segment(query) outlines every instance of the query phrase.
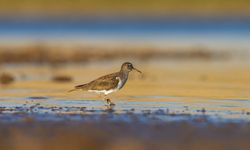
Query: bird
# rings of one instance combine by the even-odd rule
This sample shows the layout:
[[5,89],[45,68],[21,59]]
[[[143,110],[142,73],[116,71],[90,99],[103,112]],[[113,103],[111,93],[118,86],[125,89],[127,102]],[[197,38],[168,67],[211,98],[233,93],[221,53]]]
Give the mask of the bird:
[[128,62],[122,63],[120,71],[106,75],[100,77],[92,81],[85,84],[78,85],[74,87],[75,88],[69,91],[70,92],[78,90],[81,90],[89,92],[94,92],[98,94],[104,95],[104,100],[107,102],[108,106],[112,106],[116,105],[108,98],[107,99],[107,95],[117,91],[123,88],[128,79],[129,73],[134,70],[140,73],[142,73],[142,72],[134,67],[132,63]]

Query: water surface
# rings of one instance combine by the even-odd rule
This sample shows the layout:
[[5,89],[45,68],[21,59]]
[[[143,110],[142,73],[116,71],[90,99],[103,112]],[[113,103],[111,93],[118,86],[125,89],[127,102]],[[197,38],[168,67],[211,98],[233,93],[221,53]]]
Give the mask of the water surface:
[[12,19],[0,18],[0,44],[5,45],[10,45],[14,40],[16,44],[29,44],[34,42],[56,44],[54,43],[67,44],[97,44],[116,45],[122,44],[135,45],[141,45],[145,44],[157,47],[185,47],[202,46],[212,48],[249,49],[250,29],[250,19],[246,17],[220,17],[210,18],[206,17],[202,18],[188,17],[174,17],[138,18],[134,17],[128,18],[118,18],[106,17],[102,18],[86,17],[74,18],[56,18],[50,19],[46,18],[26,19],[22,18],[18,19]]
[[[39,67],[31,65],[26,65],[8,66],[9,71],[17,76],[15,83],[1,87],[0,94],[0,104],[2,117],[9,114],[13,115],[23,113],[38,116],[38,118],[43,120],[52,119],[64,119],[57,116],[66,115],[75,115],[79,117],[66,118],[81,121],[82,116],[88,115],[99,116],[111,113],[121,119],[126,119],[127,114],[132,114],[140,118],[156,118],[164,122],[172,122],[183,120],[189,121],[197,117],[205,117],[213,122],[250,122],[250,96],[249,92],[250,88],[248,83],[250,82],[249,73],[247,69],[248,65],[244,63],[236,63],[220,62],[213,64],[210,62],[201,62],[197,64],[193,62],[175,62],[173,65],[170,61],[155,67],[154,63],[139,65],[135,65],[142,70],[144,75],[142,76],[134,72],[131,73],[129,80],[124,88],[120,91],[109,96],[116,105],[115,107],[108,107],[102,97],[94,94],[80,91],[70,93],[66,92],[78,84],[81,84],[90,81],[107,72],[114,72],[118,67],[114,64],[118,63],[87,65],[80,66],[76,65],[72,65],[56,68],[52,68],[43,64]],[[56,82],[52,80],[52,77],[59,74],[63,74],[73,78],[75,82]]]

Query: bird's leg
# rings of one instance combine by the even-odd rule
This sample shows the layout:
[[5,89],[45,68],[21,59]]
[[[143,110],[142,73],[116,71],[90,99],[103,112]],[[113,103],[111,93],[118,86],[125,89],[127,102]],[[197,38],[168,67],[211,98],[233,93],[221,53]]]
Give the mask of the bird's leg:
[[112,103],[110,99],[107,99],[107,101],[108,105],[113,106],[115,105],[113,102]]
[[106,97],[108,95],[104,95],[104,98],[108,105],[110,106],[114,106],[115,104],[113,102],[112,103],[110,99]]

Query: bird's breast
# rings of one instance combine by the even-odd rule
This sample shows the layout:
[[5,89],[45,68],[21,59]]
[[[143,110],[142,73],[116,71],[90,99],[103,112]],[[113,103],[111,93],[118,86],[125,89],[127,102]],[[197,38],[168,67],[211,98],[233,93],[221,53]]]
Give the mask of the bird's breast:
[[124,80],[123,80],[119,77],[116,78],[119,80],[117,87],[117,89],[121,89],[124,85],[126,83],[126,79]]

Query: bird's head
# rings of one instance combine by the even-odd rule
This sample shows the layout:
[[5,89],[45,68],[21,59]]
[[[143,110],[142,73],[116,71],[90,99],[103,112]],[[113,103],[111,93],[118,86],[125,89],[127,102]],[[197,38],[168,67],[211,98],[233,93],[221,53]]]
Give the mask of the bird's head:
[[129,72],[135,70],[140,73],[142,73],[142,72],[134,67],[133,67],[132,63],[128,62],[126,62],[122,64],[121,69],[122,71]]

